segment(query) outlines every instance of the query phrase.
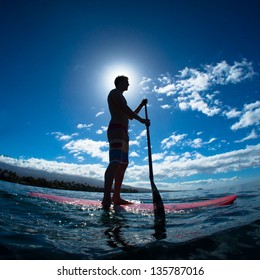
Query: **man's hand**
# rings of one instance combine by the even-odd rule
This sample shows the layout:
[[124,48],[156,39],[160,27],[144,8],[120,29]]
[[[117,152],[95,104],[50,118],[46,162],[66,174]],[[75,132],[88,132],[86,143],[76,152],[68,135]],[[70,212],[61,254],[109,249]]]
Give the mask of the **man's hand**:
[[148,101],[147,99],[143,99],[141,103],[141,105],[142,107],[146,105]]
[[150,126],[150,119],[142,119],[141,122],[142,123],[146,125],[146,126]]
[[144,119],[146,120],[145,125],[149,127],[150,125],[150,119]]

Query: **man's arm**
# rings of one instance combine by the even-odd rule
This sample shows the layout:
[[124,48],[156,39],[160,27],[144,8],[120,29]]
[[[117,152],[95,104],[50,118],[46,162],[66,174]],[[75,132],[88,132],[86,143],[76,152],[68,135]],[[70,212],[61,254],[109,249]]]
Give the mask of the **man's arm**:
[[114,100],[117,104],[124,112],[128,117],[130,120],[135,119],[144,124],[145,124],[149,126],[150,124],[150,120],[147,120],[140,117],[137,112],[139,112],[141,109],[145,104],[145,101],[147,104],[147,99],[144,99],[141,103],[136,109],[135,111],[132,111],[128,106],[123,100],[124,99],[120,98],[115,99],[114,97]]
[[145,106],[147,103],[147,99],[143,99],[142,101],[134,111],[134,113],[138,114],[144,105]]
[[143,99],[141,103],[139,105],[134,111],[135,114],[137,114],[133,117],[136,119],[140,122],[146,125],[150,126],[150,120],[148,119],[144,119],[138,116],[138,114],[144,105],[145,106],[147,103],[147,99]]
[[128,118],[132,120],[134,118],[135,118],[136,113],[133,111],[132,111],[130,107],[129,108],[124,97],[120,95],[113,95],[113,102],[118,105],[116,106],[122,110],[128,117]]

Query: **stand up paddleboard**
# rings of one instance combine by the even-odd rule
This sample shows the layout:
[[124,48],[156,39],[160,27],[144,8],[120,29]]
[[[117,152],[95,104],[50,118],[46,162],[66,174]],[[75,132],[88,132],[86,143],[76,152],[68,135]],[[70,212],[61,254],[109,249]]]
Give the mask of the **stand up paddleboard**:
[[[235,195],[227,196],[210,200],[205,200],[197,202],[178,203],[168,204],[164,204],[165,212],[171,212],[190,209],[200,208],[214,206],[222,206],[227,205],[233,203],[237,196]],[[101,208],[101,201],[82,199],[54,195],[34,192],[30,192],[28,196],[54,201],[59,203],[75,205],[84,206],[92,208]],[[141,211],[152,212],[154,209],[153,204],[143,203],[134,203],[132,204],[116,206],[116,210],[121,210],[129,212],[137,212]]]

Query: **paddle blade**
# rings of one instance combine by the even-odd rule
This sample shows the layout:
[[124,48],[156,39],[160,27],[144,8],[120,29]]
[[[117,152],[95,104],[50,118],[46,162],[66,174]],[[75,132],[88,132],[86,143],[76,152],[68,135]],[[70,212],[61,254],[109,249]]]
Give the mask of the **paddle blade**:
[[152,185],[153,201],[154,208],[155,222],[160,224],[163,226],[165,226],[165,211],[163,202],[159,192],[154,183],[153,181],[151,184]]

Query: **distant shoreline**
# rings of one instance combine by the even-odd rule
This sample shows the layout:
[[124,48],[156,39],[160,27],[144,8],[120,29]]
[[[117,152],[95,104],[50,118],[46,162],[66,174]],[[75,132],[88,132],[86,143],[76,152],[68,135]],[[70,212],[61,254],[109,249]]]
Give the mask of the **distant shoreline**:
[[[48,180],[42,177],[36,178],[32,176],[19,176],[16,172],[5,169],[0,169],[0,180],[14,183],[18,183],[24,185],[29,185],[39,187],[49,188],[56,189],[60,189],[77,191],[96,192],[103,192],[104,189],[100,187],[92,186],[86,183],[78,183],[74,181],[70,182],[61,180]],[[138,191],[137,189],[131,188],[123,187],[121,191],[123,193],[137,193]]]

